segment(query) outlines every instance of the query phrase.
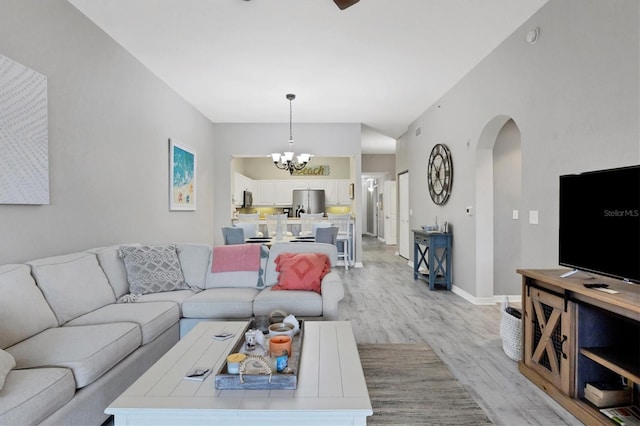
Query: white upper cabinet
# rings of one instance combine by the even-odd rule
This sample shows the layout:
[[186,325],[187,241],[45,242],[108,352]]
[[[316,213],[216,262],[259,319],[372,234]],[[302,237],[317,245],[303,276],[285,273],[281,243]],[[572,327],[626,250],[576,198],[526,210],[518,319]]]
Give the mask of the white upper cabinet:
[[[330,206],[333,205],[349,205],[351,201],[349,194],[349,180],[310,180],[258,180],[252,181],[254,196],[254,206],[281,206],[283,207],[292,205],[292,192],[296,189],[321,189],[325,190],[325,204]],[[242,188],[237,195],[241,205],[242,197]]]
[[338,205],[338,180],[329,180],[325,182],[325,205]]
[[352,203],[351,194],[351,182],[348,180],[336,180],[337,188],[337,205],[348,205]]
[[268,205],[275,205],[275,188],[276,186],[275,181],[265,180],[257,180],[257,188],[256,195],[254,198],[254,204],[257,205],[267,206]]
[[234,181],[233,202],[234,206],[242,206],[243,202],[243,191],[256,192],[256,184],[252,179],[237,172],[234,172]]
[[293,201],[292,198],[292,193],[293,189],[297,189],[294,181],[276,181],[275,186],[275,205],[282,206],[291,206]]

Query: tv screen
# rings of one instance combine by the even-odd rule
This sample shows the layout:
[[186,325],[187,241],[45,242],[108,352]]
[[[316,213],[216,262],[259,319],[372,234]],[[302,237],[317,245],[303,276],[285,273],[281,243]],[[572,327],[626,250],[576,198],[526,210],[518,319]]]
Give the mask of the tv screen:
[[640,166],[635,166],[560,176],[559,185],[560,202],[559,207],[559,263],[563,266],[640,283]]

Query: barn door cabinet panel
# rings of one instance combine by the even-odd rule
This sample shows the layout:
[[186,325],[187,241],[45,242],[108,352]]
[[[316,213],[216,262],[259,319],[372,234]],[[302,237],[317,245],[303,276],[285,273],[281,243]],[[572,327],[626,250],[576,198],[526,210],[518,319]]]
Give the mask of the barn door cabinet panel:
[[528,294],[524,308],[524,360],[525,364],[566,394],[572,396],[574,392],[573,386],[574,368],[573,361],[575,357],[573,351],[575,344],[574,339],[575,333],[573,329],[575,308],[574,303],[565,300],[563,296],[534,286],[536,282],[529,282],[525,289]]
[[[584,388],[588,382],[606,382],[627,383],[633,390],[632,404],[640,406],[640,285],[595,275],[579,274],[566,278],[560,277],[566,270],[520,269],[516,271],[523,276],[522,295],[523,317],[523,357],[519,365],[520,372],[584,423],[590,425],[611,425],[611,420],[601,413],[598,408],[585,399]],[[594,281],[606,283],[614,293],[608,293],[585,287],[583,284]]]

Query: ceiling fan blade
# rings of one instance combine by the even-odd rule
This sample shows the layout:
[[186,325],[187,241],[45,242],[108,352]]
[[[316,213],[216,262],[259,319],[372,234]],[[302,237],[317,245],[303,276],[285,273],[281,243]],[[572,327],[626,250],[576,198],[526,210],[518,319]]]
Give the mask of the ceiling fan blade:
[[334,0],[334,3],[338,6],[340,10],[343,10],[359,2],[359,0]]

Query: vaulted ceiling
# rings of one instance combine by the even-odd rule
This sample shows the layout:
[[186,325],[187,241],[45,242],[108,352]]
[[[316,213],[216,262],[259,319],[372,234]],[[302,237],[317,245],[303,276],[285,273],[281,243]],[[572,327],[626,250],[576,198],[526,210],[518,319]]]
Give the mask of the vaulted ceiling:
[[409,124],[450,89],[467,73],[539,9],[548,0],[364,0],[342,11],[330,0],[69,0],[76,7],[214,123],[236,123],[289,122],[289,106],[284,94],[295,93],[297,97],[293,104],[293,122],[363,123],[369,130],[363,140],[363,153],[390,153],[394,140],[405,132]]

